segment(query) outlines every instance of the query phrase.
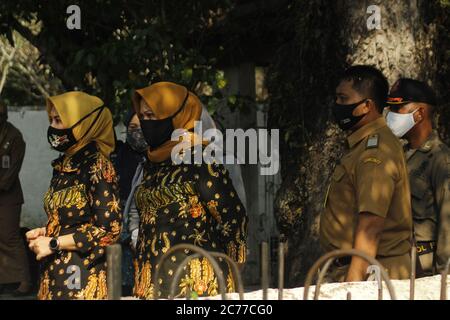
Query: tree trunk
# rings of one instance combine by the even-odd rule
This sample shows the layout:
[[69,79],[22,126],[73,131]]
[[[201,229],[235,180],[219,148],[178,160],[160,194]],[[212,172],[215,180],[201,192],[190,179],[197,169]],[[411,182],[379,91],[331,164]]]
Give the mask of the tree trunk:
[[[398,77],[409,77],[426,81],[436,88],[437,70],[440,56],[437,41],[439,34],[436,24],[435,2],[398,0],[392,1],[341,1],[332,2],[318,0],[311,5],[299,0],[294,8],[301,17],[296,25],[300,50],[300,57],[295,48],[280,56],[280,60],[291,61],[299,58],[296,70],[292,65],[288,67],[281,61],[272,67],[273,77],[269,84],[269,90],[272,95],[270,115],[271,128],[279,127],[286,136],[281,145],[281,153],[283,181],[275,202],[275,210],[280,230],[288,242],[286,282],[289,286],[300,286],[309,268],[321,254],[318,238],[319,215],[323,208],[323,202],[333,167],[345,148],[345,138],[342,132],[329,122],[330,118],[329,107],[336,83],[335,74],[342,69],[342,65],[365,64],[372,65],[382,70],[392,85]],[[381,29],[368,30],[367,21],[371,14],[365,12],[370,5],[377,5],[381,10]],[[296,87],[291,89],[280,87],[279,82],[286,82]],[[318,35],[318,42],[312,42],[309,36],[312,32]],[[293,79],[295,71],[300,73]],[[312,12],[305,18],[305,12]],[[296,124],[300,129],[294,130]]]

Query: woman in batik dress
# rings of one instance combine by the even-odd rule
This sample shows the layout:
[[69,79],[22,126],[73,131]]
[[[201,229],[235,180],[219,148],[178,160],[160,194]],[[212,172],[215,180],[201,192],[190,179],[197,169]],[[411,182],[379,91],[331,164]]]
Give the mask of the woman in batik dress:
[[[202,110],[201,101],[184,87],[170,82],[159,82],[145,88],[137,90],[133,98],[134,107],[139,117],[143,134],[148,145],[147,160],[144,166],[143,180],[136,190],[135,201],[139,216],[139,231],[136,250],[134,295],[142,299],[169,298],[170,288],[177,267],[187,256],[193,253],[189,250],[179,251],[171,255],[161,267],[159,278],[155,279],[155,270],[161,256],[175,245],[183,243],[194,245],[206,250],[225,253],[241,266],[246,259],[247,219],[245,209],[234,188],[228,172],[222,164],[212,163],[190,164],[176,160],[184,158],[188,155],[195,156],[205,150],[206,142],[192,132],[196,121],[200,120]],[[200,296],[216,295],[220,293],[217,276],[206,258],[201,257],[190,262],[176,286],[175,298],[185,296],[187,292]],[[235,292],[235,285],[229,266],[220,258],[219,263],[222,268],[228,292]],[[171,140],[172,133],[177,129],[184,129],[182,136],[187,145]],[[154,292],[154,285],[157,280],[160,286],[159,292]],[[175,147],[180,148],[179,152],[173,152],[176,156],[172,158],[171,154]]]
[[109,156],[114,147],[113,121],[110,111],[104,105],[101,99],[81,92],[69,92],[58,96],[50,97],[47,102],[47,107],[50,123],[48,131],[48,139],[51,146],[62,154],[52,162],[53,174],[49,189],[44,198],[44,207],[49,219],[46,227],[35,229],[27,233],[30,248],[34,251],[41,262],[40,288],[38,294],[38,299],[107,299],[105,247],[116,242],[121,230],[121,211],[119,205],[117,178]]

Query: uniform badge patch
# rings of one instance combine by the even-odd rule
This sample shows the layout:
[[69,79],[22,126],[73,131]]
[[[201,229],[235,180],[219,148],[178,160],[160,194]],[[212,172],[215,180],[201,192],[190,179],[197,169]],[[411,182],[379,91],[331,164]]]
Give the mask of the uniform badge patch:
[[10,167],[10,156],[8,155],[4,155],[2,158],[2,168],[5,169],[9,169]]
[[381,163],[382,161],[378,159],[373,157],[370,157],[365,159],[364,158],[363,163],[373,163],[377,164],[377,165]]
[[379,135],[377,134],[376,134],[369,136],[369,137],[366,144],[366,149],[375,148],[377,148],[379,143]]

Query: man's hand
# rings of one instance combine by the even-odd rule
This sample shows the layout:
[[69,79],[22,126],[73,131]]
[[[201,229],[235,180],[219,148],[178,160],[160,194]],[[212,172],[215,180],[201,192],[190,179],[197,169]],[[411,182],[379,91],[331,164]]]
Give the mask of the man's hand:
[[40,228],[36,228],[31,230],[26,233],[26,239],[28,242],[28,243],[33,240],[37,239],[38,237],[45,236],[46,230],[46,228],[44,227]]
[[[375,258],[377,253],[379,240],[384,227],[384,218],[367,212],[363,212],[359,214],[359,219],[355,234],[354,249],[362,251],[368,255]],[[345,280],[346,282],[359,281],[364,281],[366,278],[366,271],[369,264],[366,260],[353,255],[347,276]]]
[[38,261],[52,254],[53,254],[53,252],[50,248],[49,243],[52,238],[48,237],[40,236],[37,239],[33,240],[31,240],[29,244],[29,248],[36,254],[36,258]]

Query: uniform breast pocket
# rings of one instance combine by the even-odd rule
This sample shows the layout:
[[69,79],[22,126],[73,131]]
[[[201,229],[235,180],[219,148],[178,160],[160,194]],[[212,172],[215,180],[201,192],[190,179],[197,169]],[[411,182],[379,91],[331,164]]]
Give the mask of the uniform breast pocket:
[[338,183],[342,180],[344,176],[346,171],[342,165],[337,165],[339,166],[336,166],[331,178],[331,180],[328,186],[325,196],[323,204],[323,208],[325,208],[327,204],[328,199],[330,192],[336,188]]
[[332,176],[332,181],[337,182],[338,182],[342,179],[345,174],[345,168],[341,165],[337,165],[335,169]]

